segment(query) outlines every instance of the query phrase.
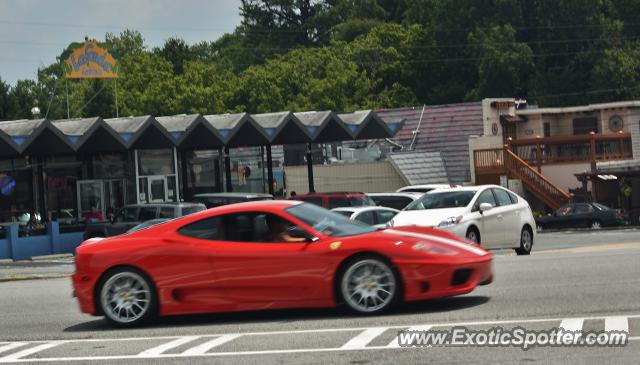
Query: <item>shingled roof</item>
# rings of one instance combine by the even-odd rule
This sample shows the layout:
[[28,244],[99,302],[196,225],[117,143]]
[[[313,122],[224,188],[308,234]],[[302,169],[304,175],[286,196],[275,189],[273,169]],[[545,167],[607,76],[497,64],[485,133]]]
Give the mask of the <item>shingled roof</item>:
[[[470,171],[470,162],[468,148],[468,140],[470,135],[483,135],[483,118],[481,102],[464,103],[432,106],[425,107],[417,137],[413,147],[413,151],[441,152],[450,182],[460,184],[471,180]],[[418,107],[377,110],[377,115],[385,121],[403,119],[404,123],[393,139],[404,147],[404,151],[409,151],[413,134],[418,126],[423,106]]]
[[389,155],[389,159],[393,167],[401,174],[408,185],[433,184],[438,184],[449,183],[449,180],[443,159],[440,152],[426,152],[412,152],[396,153]]

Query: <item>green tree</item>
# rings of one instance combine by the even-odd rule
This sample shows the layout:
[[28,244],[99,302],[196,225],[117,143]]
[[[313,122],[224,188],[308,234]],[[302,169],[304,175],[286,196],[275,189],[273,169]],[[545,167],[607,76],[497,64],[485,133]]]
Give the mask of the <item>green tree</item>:
[[146,47],[144,43],[144,39],[141,33],[136,30],[126,29],[118,35],[108,32],[105,36],[105,42],[111,52],[112,51],[115,57],[120,58],[130,55],[137,55],[146,51]]
[[519,94],[526,93],[528,81],[534,70],[533,52],[528,45],[515,40],[515,29],[509,25],[497,26],[487,30],[479,28],[469,36],[469,42],[474,45],[473,57],[478,58],[477,81],[475,86],[465,98],[471,100],[477,100],[489,97],[495,97],[514,96]]
[[12,108],[12,101],[10,97],[10,85],[6,83],[0,78],[0,120],[7,120],[11,118]]

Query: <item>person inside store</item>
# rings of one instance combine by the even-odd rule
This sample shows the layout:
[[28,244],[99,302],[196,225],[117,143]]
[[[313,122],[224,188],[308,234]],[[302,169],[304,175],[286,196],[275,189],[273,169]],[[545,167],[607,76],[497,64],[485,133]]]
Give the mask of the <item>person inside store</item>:
[[105,220],[104,219],[101,212],[97,210],[96,205],[97,204],[92,204],[91,207],[90,211],[85,214],[84,217],[87,223],[92,223],[97,222]]

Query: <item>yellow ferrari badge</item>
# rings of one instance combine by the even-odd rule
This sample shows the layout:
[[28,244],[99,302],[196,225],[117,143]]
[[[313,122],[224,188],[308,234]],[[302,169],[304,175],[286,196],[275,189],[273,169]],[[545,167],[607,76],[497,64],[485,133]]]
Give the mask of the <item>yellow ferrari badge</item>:
[[335,241],[337,242],[332,242],[330,245],[331,250],[335,250],[337,249],[341,246],[342,242],[340,241]]

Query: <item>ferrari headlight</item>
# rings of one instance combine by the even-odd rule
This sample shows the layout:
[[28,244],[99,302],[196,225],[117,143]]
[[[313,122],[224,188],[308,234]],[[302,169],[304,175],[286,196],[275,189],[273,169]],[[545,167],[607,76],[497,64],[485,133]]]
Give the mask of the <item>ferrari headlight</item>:
[[461,221],[462,217],[463,216],[456,216],[458,217],[453,217],[445,218],[447,219],[441,221],[441,222],[436,226],[441,228],[444,227],[448,227],[453,226],[457,224]]
[[422,243],[417,243],[412,246],[412,249],[416,251],[420,251],[425,253],[439,255],[448,255],[450,256],[458,254],[458,251],[439,245],[437,245],[425,242],[420,242]]

